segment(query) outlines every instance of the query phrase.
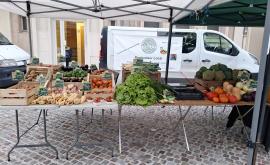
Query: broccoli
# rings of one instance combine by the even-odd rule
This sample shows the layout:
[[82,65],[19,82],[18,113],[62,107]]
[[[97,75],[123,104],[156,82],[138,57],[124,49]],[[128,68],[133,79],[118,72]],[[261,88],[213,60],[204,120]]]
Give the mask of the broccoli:
[[224,75],[223,71],[216,71],[215,74],[215,80],[218,81],[223,81],[225,78],[225,73]]
[[208,71],[203,72],[202,76],[203,78],[203,80],[212,81],[215,77],[215,72],[210,70],[206,70]]

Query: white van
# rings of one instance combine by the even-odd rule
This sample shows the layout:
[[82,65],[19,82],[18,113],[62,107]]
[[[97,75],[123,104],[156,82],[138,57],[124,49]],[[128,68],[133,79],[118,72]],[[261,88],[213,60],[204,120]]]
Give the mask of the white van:
[[[232,69],[246,69],[253,73],[258,73],[259,65],[257,57],[244,50],[237,45],[230,39],[219,32],[211,30],[185,29],[174,29],[172,41],[170,63],[169,74],[169,78],[194,78],[196,71],[203,66],[209,67],[212,65],[219,63],[225,64]],[[121,70],[122,64],[132,62],[132,60],[135,56],[142,57],[147,61],[156,62],[160,65],[163,77],[165,71],[167,51],[168,33],[168,29],[158,28],[146,28],[109,26],[104,28],[102,32],[100,62],[100,67],[116,70]]]
[[17,46],[10,43],[8,39],[2,34],[0,32],[0,88],[3,88],[8,87],[18,82],[12,80],[12,72],[16,70],[20,70],[24,72],[26,71],[27,60],[28,62],[30,58],[30,55],[26,52]]

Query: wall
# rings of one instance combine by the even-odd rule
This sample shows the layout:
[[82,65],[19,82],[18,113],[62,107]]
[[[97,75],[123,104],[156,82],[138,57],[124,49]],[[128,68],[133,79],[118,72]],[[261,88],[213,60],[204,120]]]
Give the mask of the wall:
[[260,57],[261,50],[262,46],[263,34],[264,29],[259,27],[255,27],[251,28],[248,28],[247,37],[246,45],[245,49],[251,53],[257,56],[258,57]]
[[1,10],[0,11],[0,32],[11,41],[12,41],[11,32],[10,16],[9,12],[8,12]]
[[45,64],[56,64],[56,51],[54,52],[56,46],[56,42],[52,42],[56,39],[56,36],[54,40],[54,36],[57,34],[53,31],[52,27],[56,24],[53,24],[51,19],[49,18],[33,18],[31,19],[32,23],[32,32],[33,50],[33,54],[35,57],[39,57],[41,62]]
[[16,14],[10,13],[11,29],[12,43],[18,46],[27,52],[30,53],[29,40],[29,35],[28,31],[22,31],[21,28],[21,20],[20,16]]
[[85,64],[96,64],[98,67],[99,62],[100,46],[101,31],[103,27],[103,22],[102,20],[94,19],[87,19],[85,27],[86,31],[86,37],[85,42],[86,40],[85,49]]

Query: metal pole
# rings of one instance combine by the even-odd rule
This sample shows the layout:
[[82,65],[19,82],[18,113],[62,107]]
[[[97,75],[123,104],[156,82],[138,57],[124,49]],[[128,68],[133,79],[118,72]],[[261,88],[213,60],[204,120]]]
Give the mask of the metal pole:
[[32,47],[32,43],[31,28],[31,23],[30,19],[31,11],[30,1],[26,1],[27,9],[27,14],[28,26],[29,32],[28,30],[29,36],[29,44],[30,52],[30,56],[33,57]]
[[169,28],[168,41],[167,56],[166,65],[165,78],[165,82],[167,85],[168,81],[168,76],[169,66],[170,54],[171,46],[172,32],[173,24],[172,22],[173,10],[174,9],[170,8],[170,13],[169,24],[170,22]]
[[266,15],[265,20],[264,32],[263,43],[261,53],[260,65],[258,79],[258,86],[256,92],[255,104],[254,109],[252,123],[250,138],[252,140],[249,142],[248,157],[248,165],[252,165],[256,163],[257,149],[256,143],[257,141],[258,125],[260,117],[260,111],[262,107],[263,109],[263,100],[266,100],[262,98],[262,97],[266,87],[265,86],[264,82],[265,70],[266,72],[268,68],[269,70],[269,66],[266,66],[268,49],[269,44],[270,26],[270,0],[268,0]]

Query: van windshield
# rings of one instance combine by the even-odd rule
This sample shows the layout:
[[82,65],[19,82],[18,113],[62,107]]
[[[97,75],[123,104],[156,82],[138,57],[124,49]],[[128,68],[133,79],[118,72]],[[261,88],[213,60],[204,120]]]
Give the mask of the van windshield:
[[0,45],[12,45],[6,37],[1,33],[0,34]]

